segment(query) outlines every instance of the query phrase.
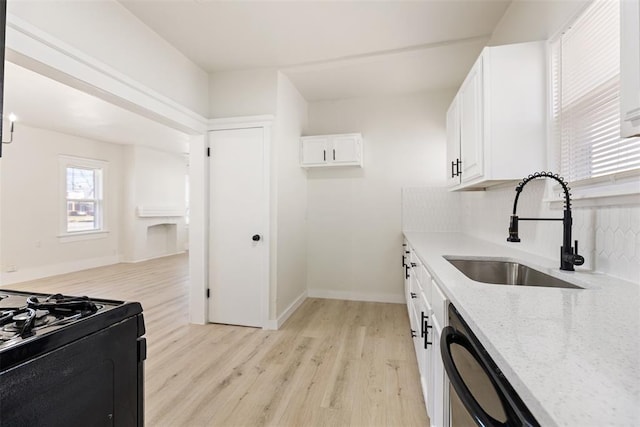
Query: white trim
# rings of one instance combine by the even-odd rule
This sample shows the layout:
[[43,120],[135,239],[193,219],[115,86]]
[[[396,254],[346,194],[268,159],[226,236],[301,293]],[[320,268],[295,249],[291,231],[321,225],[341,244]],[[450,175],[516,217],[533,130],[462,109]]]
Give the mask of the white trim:
[[110,232],[109,230],[93,230],[91,231],[82,231],[63,234],[58,235],[57,237],[60,243],[66,243],[80,241],[91,240],[98,239],[107,238]]
[[[569,183],[572,202],[572,207],[588,207],[617,205],[640,204],[640,171],[635,171],[623,172],[606,176],[597,177],[580,181]],[[563,199],[559,196],[561,191],[560,186],[550,182],[547,186],[545,201],[551,203],[552,207],[562,206],[564,203]]]
[[216,130],[245,129],[248,128],[264,127],[263,128],[271,127],[274,120],[275,119],[273,115],[259,115],[257,116],[246,116],[226,118],[220,118],[210,119],[207,124],[207,130],[211,131]]
[[270,316],[271,286],[271,186],[271,136],[272,130],[271,125],[272,121],[268,121],[262,126],[263,132],[263,211],[262,217],[263,217],[264,242],[265,248],[263,262],[264,269],[263,282],[261,289],[263,326],[267,324]]
[[306,290],[296,298],[283,312],[276,320],[269,320],[265,322],[263,329],[272,330],[278,330],[288,319],[302,304],[306,300],[307,296],[307,292]]
[[59,275],[88,269],[116,264],[120,262],[118,255],[108,256],[48,265],[30,268],[7,273],[3,272],[0,276],[0,283],[2,286]]
[[178,250],[178,251],[171,253],[167,254],[163,254],[151,257],[139,259],[130,260],[122,261],[124,263],[135,264],[161,258],[178,255],[184,254],[188,252],[187,250],[181,250],[183,251]]
[[341,291],[318,289],[309,289],[307,293],[309,298],[317,298],[334,299],[369,302],[393,303],[406,304],[406,300],[403,293],[367,293],[359,292]]
[[136,207],[136,212],[138,217],[185,217],[185,209],[175,206],[148,206],[140,205]]
[[109,102],[181,131],[189,133],[205,131],[207,119],[199,114],[131,78],[106,64],[69,45],[12,14],[7,14],[6,42],[7,54],[6,59],[14,63]]

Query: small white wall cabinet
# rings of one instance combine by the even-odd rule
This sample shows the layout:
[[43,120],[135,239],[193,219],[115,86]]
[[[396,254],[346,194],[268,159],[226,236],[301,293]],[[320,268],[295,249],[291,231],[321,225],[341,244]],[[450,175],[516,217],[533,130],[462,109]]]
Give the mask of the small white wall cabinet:
[[403,246],[403,260],[405,275],[405,292],[412,336],[420,374],[420,379],[427,412],[432,426],[437,427],[448,425],[448,386],[440,353],[439,343],[442,329],[447,324],[447,299],[427,269],[406,241]]
[[621,137],[627,137],[640,136],[640,0],[622,0],[621,5],[621,67],[620,71],[621,85],[620,97],[621,113]]
[[508,181],[521,179],[533,171],[546,169],[546,49],[544,41],[523,43],[485,48],[464,80],[447,113],[447,181],[451,190],[468,190],[481,189]]
[[302,167],[321,167],[344,166],[355,166],[362,167],[363,159],[363,142],[361,133],[354,133],[350,134],[343,134],[312,136],[302,137],[300,142],[301,164]]

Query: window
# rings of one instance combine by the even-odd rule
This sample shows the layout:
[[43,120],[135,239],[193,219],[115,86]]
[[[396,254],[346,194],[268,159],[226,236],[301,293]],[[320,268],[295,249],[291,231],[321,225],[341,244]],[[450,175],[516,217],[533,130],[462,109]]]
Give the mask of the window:
[[104,222],[103,184],[106,167],[106,162],[65,156],[60,156],[60,162],[61,178],[64,196],[61,229],[63,235],[69,235],[103,231]]
[[623,176],[630,171],[638,171],[640,167],[640,138],[620,138],[620,10],[619,1],[593,1],[565,31],[551,42],[552,115],[554,140],[561,174],[571,183],[587,180],[591,182],[604,181],[593,178]]

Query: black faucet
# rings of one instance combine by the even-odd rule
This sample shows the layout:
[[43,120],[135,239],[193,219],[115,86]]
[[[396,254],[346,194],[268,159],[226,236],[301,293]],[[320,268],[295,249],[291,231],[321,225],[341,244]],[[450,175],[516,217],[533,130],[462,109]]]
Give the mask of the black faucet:
[[[567,271],[574,271],[574,265],[584,265],[584,257],[578,254],[578,240],[575,241],[575,248],[571,247],[572,234],[572,219],[571,210],[570,189],[564,179],[556,174],[549,172],[537,172],[523,179],[517,186],[515,190],[517,194],[514,201],[513,210],[510,221],[508,242],[521,242],[518,233],[518,221],[527,220],[558,221],[563,221],[563,241],[561,249],[560,269]],[[525,185],[532,180],[538,178],[548,178],[553,179],[560,183],[564,192],[565,198],[564,213],[563,218],[519,218],[516,213],[518,199]]]

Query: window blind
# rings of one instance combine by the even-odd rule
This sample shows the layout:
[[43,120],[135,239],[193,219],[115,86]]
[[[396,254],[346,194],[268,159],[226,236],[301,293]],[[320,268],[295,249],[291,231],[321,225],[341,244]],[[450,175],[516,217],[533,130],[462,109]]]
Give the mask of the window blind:
[[553,133],[557,143],[561,174],[569,181],[577,181],[640,168],[640,138],[621,138],[619,101],[620,87],[620,1],[602,1],[594,0],[567,30],[551,43],[553,114]]

